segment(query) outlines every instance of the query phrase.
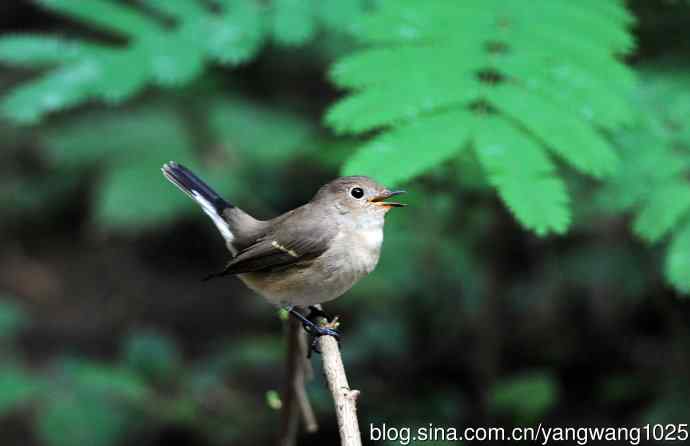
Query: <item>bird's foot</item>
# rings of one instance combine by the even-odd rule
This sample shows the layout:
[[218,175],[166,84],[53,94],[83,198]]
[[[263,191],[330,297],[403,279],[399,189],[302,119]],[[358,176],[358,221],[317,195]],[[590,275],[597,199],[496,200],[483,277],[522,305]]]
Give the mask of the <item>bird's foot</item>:
[[[305,330],[312,338],[311,346],[306,357],[311,357],[312,352],[321,353],[318,347],[318,339],[322,336],[333,336],[339,343],[341,334],[336,330],[339,325],[338,318],[335,317],[325,323],[317,323],[311,319],[314,310],[310,308],[310,312],[309,316],[305,316],[295,309],[290,307],[291,308],[286,308],[293,316],[300,320]],[[318,314],[313,318],[322,317],[329,319],[325,316]],[[321,309],[316,308],[316,310],[323,312]]]
[[306,317],[310,320],[314,321],[318,317],[324,318],[329,323],[337,319],[337,316],[334,316],[328,313],[324,310],[314,305],[308,306],[309,312]]
[[337,328],[339,326],[338,317],[336,316],[330,321],[324,324],[315,324],[312,326],[303,326],[312,339],[309,350],[306,357],[310,358],[313,352],[320,353],[322,352],[318,347],[318,341],[321,336],[333,336],[339,345],[340,341],[341,335]]

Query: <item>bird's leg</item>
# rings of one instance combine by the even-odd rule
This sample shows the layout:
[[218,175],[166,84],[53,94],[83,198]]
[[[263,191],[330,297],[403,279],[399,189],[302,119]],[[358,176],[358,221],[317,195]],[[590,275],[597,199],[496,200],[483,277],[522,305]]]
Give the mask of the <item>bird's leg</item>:
[[292,307],[290,306],[285,308],[287,311],[301,321],[306,332],[315,337],[321,337],[319,336],[329,335],[339,339],[340,335],[338,331],[333,328],[322,326],[309,319],[309,318],[303,315]]
[[[317,347],[317,341],[319,337],[327,335],[332,336],[339,342],[340,340],[340,333],[332,327],[322,326],[309,319],[294,308],[294,306],[286,306],[285,310],[301,321],[306,332],[313,338],[310,349],[307,356],[310,357],[313,351],[320,353]],[[329,325],[337,324],[337,318]]]

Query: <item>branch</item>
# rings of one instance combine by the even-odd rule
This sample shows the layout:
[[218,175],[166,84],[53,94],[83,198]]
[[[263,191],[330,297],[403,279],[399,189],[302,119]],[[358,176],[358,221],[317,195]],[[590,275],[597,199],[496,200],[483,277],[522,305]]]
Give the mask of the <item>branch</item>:
[[[294,446],[296,442],[300,417],[304,421],[305,429],[309,432],[314,432],[319,428],[304,387],[305,381],[312,378],[313,371],[306,355],[308,350],[306,335],[297,319],[289,317],[287,327],[287,378],[282,400],[282,425],[279,446]],[[361,446],[361,439],[356,410],[356,402],[360,392],[350,389],[339,349],[338,343],[332,336],[321,336],[318,341],[323,363],[324,373],[334,401],[341,442],[341,446]],[[337,328],[337,319],[330,324],[331,328]]]
[[337,341],[332,336],[323,336],[319,338],[319,345],[322,356],[324,372],[331,392],[334,400],[341,442],[341,446],[361,446],[361,436],[359,428],[356,410],[356,402],[360,392],[357,390],[350,389],[341,356]]
[[310,433],[318,431],[318,424],[305,389],[305,381],[313,378],[313,371],[310,363],[306,357],[307,353],[307,344],[306,335],[301,326],[300,322],[290,316],[287,323],[287,365],[285,386],[282,397],[281,430],[279,441],[279,446],[294,446],[296,442],[300,417],[303,421],[305,430]]

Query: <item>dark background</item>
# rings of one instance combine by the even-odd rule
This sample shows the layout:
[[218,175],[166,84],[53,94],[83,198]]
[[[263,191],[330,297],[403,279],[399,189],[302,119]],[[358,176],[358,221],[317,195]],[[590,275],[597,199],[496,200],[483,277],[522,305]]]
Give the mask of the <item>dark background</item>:
[[[637,240],[629,230],[629,217],[598,214],[578,222],[566,236],[539,238],[522,229],[490,192],[464,183],[447,165],[408,184],[410,207],[390,213],[383,256],[376,272],[327,309],[342,316],[343,352],[352,387],[362,390],[359,409],[361,427],[366,438],[369,424],[472,426],[483,425],[630,426],[690,421],[690,303],[665,283],[659,268],[661,253]],[[228,256],[219,235],[195,205],[179,197],[181,211],[148,227],[113,228],[94,217],[105,167],[100,163],[70,171],[52,167],[40,129],[3,125],[0,147],[0,172],[7,187],[0,212],[0,367],[0,440],[3,445],[133,444],[152,445],[270,444],[278,433],[279,412],[271,408],[282,385],[283,325],[276,311],[231,277],[202,283],[200,278],[222,266]],[[229,92],[238,84],[251,100],[289,103],[315,124],[338,93],[323,76],[325,63],[308,50],[282,51],[273,47],[249,64],[231,71],[218,68],[192,86],[175,92],[152,90],[115,111],[123,115],[158,101],[175,101],[207,165],[214,163],[214,152],[194,122],[197,93],[208,83]],[[216,173],[243,191],[228,198],[258,217],[267,218],[304,203],[322,183],[337,176],[343,150],[331,136],[320,134],[309,141],[316,149],[292,153],[278,161],[249,153],[222,158]],[[668,58],[688,58],[690,10],[684,2],[629,2],[638,20],[634,30],[639,48],[628,60],[635,67]],[[4,32],[86,31],[25,1],[0,4],[0,29]],[[308,386],[322,429],[316,434],[300,436],[300,444],[336,443],[337,431],[332,405],[321,374]],[[27,71],[5,68],[0,76],[2,85],[13,85],[29,76]],[[99,111],[98,105],[65,112],[64,120]],[[176,198],[179,193],[171,186],[164,190]]]

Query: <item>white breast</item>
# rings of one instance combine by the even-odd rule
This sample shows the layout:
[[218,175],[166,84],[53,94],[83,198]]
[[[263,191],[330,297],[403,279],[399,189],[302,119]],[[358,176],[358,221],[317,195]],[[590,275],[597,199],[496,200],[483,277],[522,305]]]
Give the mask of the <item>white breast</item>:
[[365,247],[374,250],[379,250],[383,241],[383,232],[382,228],[373,228],[361,232],[361,238]]
[[351,258],[354,267],[362,270],[366,273],[371,272],[377,265],[383,240],[383,231],[381,227],[357,231],[351,246]]

